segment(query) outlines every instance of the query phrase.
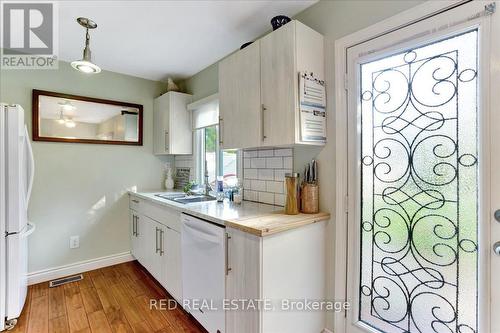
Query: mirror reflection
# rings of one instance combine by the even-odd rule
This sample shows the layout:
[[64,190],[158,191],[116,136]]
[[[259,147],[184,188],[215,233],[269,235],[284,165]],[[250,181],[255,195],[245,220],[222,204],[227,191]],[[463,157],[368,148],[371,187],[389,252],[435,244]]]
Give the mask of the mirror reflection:
[[[121,106],[117,101],[110,104],[94,101],[89,98],[85,100],[70,98],[66,95],[52,96],[37,94],[38,118],[33,120],[38,121],[38,132],[34,133],[34,140],[50,141],[131,144],[140,144],[141,140],[142,106],[125,103]],[[35,138],[36,133],[39,138]]]

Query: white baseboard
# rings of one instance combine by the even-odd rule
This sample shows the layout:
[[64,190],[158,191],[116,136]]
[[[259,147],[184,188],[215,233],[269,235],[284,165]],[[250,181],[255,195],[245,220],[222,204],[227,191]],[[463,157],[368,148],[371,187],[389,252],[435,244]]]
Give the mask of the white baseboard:
[[324,328],[322,332],[323,333],[332,333],[334,332],[326,328]]
[[30,285],[48,281],[71,275],[77,274],[96,269],[135,260],[129,251],[125,252],[83,261],[61,266],[28,273],[28,284]]

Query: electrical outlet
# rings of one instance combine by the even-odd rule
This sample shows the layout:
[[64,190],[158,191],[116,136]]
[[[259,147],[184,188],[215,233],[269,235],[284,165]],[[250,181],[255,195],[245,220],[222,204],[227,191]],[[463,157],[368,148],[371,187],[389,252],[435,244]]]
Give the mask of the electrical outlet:
[[70,239],[70,249],[80,248],[79,247],[79,236],[71,236]]

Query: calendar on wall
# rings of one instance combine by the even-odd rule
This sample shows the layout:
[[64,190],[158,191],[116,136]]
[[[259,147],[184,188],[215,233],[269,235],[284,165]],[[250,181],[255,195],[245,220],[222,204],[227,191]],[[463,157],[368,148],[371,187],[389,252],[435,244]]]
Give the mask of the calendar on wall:
[[326,142],[326,96],[325,81],[315,78],[313,73],[309,73],[301,72],[299,75],[299,86],[300,120],[301,140],[309,142]]

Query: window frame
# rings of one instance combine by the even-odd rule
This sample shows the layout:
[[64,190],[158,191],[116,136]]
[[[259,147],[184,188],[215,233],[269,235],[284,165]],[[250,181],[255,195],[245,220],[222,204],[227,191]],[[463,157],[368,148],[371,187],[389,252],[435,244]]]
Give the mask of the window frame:
[[[215,127],[216,131],[216,142],[220,143],[220,126],[218,124],[207,127],[199,128],[193,131],[193,140],[194,150],[193,157],[195,169],[195,181],[201,185],[205,185],[205,177],[204,179],[205,172],[206,150],[205,146],[206,128]],[[215,145],[216,161],[216,176],[223,176],[223,150],[218,143]],[[242,157],[241,150],[236,149],[236,177],[239,178],[242,173]]]

